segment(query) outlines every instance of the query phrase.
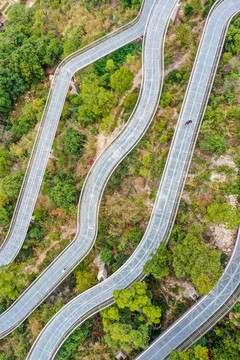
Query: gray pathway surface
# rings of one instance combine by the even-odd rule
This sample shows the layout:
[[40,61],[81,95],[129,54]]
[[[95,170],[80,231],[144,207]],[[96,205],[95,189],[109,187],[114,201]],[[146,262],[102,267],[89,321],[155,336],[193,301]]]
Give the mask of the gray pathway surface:
[[[132,120],[127,123],[124,130],[101,154],[89,172],[82,191],[79,204],[77,233],[73,241],[55,260],[27,289],[15,302],[15,303],[0,316],[0,337],[4,337],[19,325],[66,277],[79,262],[87,255],[94,243],[97,233],[97,217],[100,200],[107,180],[116,166],[136,144],[145,132],[150,122],[151,107],[147,109],[141,108],[142,115],[141,122],[138,113],[133,113]],[[27,175],[19,202],[20,206],[16,213],[12,231],[5,248],[1,254],[0,258],[8,261],[19,247],[24,239],[41,183],[60,116],[72,75],[78,70],[132,41],[143,34],[151,8],[156,0],[147,0],[142,10],[140,19],[123,28],[122,32],[118,30],[119,34],[114,33],[97,42],[97,46],[89,46],[90,50],[83,49],[78,56],[68,61],[64,60],[60,65],[60,72],[57,76],[54,90],[50,93],[43,117],[42,129],[39,134],[29,167],[29,176]],[[155,106],[154,100],[150,99],[151,94],[146,91],[142,94],[144,104],[150,101],[151,106]],[[67,270],[62,273],[63,268]]]
[[[240,232],[239,230],[234,251],[228,265],[225,270],[223,275],[214,289],[197,303],[168,329],[151,344],[149,348],[142,352],[136,359],[143,360],[162,360],[166,358],[174,348],[185,349],[187,348],[211,328],[216,322],[230,310],[232,306],[237,300],[240,294]],[[210,16],[205,26],[204,35],[200,44],[193,71],[184,103],[183,110],[180,115],[180,119],[188,117],[195,123],[202,120],[203,113],[200,108],[205,105],[206,101],[205,94],[209,93],[212,81],[215,75],[216,67],[219,59],[229,23],[233,16],[240,12],[240,0],[226,0],[218,4],[211,12]]]
[[[175,206],[174,202],[178,185],[178,181],[180,181],[181,169],[180,165],[185,166],[181,159],[182,155],[178,147],[176,150],[177,161],[173,157],[169,162],[169,166],[165,174],[160,193],[155,203],[154,208],[149,226],[141,243],[131,258],[127,261],[125,265],[105,281],[82,294],[71,302],[59,312],[58,316],[53,319],[44,330],[32,349],[28,359],[48,359],[52,357],[68,333],[72,331],[78,324],[97,311],[112,302],[112,295],[114,290],[124,288],[137,279],[141,274],[143,265],[150,256],[150,254],[164,237],[169,226],[169,217]],[[158,101],[162,83],[163,67],[163,47],[166,31],[171,13],[176,4],[176,0],[160,0],[156,4],[149,21],[144,46],[144,65],[142,93],[132,118],[133,128],[128,127],[126,131],[129,135],[129,139],[134,139],[139,137],[142,133],[141,126],[153,116]],[[187,135],[187,127],[182,127]],[[121,151],[121,142],[119,142],[119,151]],[[169,175],[171,178],[169,182]]]
[[[81,323],[97,312],[113,302],[112,294],[115,289],[125,288],[132,282],[142,278],[142,266],[150,257],[151,252],[158,246],[160,242],[168,238],[173,223],[189,165],[211,86],[214,78],[228,24],[231,18],[240,8],[240,0],[226,0],[218,3],[207,22],[188,87],[187,92],[174,137],[149,224],[145,234],[137,249],[126,263],[108,279],[80,295],[69,303],[54,316],[40,334],[33,346],[27,358],[33,360],[45,360],[53,358],[66,337]],[[218,306],[222,306],[234,289],[233,284],[235,280],[235,288],[239,283],[239,273],[234,274],[239,262],[231,261],[216,291],[214,298],[211,302],[211,296],[204,298],[206,303],[199,302],[195,308],[197,312],[192,315],[190,311],[185,317],[186,328],[179,322],[167,332],[160,346],[156,347],[157,342],[148,350],[141,354],[139,358],[152,359],[163,359],[169,354],[171,350],[179,345],[193,333],[202,323],[206,318],[214,313]],[[146,41],[145,55],[148,59],[148,40],[156,53],[160,53],[163,47],[159,40],[164,38],[164,22],[169,15],[174,4],[173,0],[155,8],[150,21]],[[152,93],[152,98],[157,90],[154,85],[157,75],[154,61],[149,68],[146,64],[144,81],[149,86],[154,86]],[[190,126],[184,126],[185,122],[191,118],[193,122]],[[203,317],[201,311],[205,311]],[[141,106],[141,99],[138,105]]]
[[158,338],[143,352],[139,356],[134,359],[139,360],[162,360],[168,357],[172,349],[178,348],[184,350],[191,346],[191,345],[208,331],[222,317],[229,312],[234,303],[239,300],[240,290],[240,230],[239,230],[235,248],[230,261],[218,285],[207,295],[198,302]]
[[[34,146],[16,206],[7,236],[0,250],[0,266],[10,263],[17,255],[24,241],[29,225],[36,201],[42,182],[52,145],[72,76],[79,70],[131,42],[143,35],[151,7],[156,0],[146,0],[143,6],[139,17],[132,22],[79,51],[71,55],[62,62],[56,71],[51,90],[46,103],[39,131]],[[91,222],[91,228],[94,229],[95,225],[89,215],[89,210],[84,208],[84,203],[87,207],[88,197],[88,189],[84,188],[85,200],[81,206],[88,218],[87,223]],[[105,169],[99,170],[105,174],[117,163],[118,155],[112,164],[108,161],[105,165]],[[98,183],[99,173],[96,169],[91,179],[92,182]],[[94,202],[94,207],[96,207],[98,194],[93,192]],[[96,213],[94,209],[91,213]]]

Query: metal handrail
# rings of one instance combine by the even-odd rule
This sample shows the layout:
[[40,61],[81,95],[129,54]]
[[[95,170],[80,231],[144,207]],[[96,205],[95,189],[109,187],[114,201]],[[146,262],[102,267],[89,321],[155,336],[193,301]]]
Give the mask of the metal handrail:
[[[80,224],[81,202],[84,192],[85,186],[98,161],[102,156],[117,139],[122,135],[123,131],[127,129],[137,109],[142,93],[143,78],[138,99],[133,111],[129,119],[122,130],[113,140],[100,154],[91,168],[84,182],[80,196],[78,209],[77,222],[77,231],[75,236],[71,243],[62,251],[42,273],[38,276],[18,298],[2,315],[3,316],[15,306],[22,298],[35,284],[59,259],[77,240],[79,234],[80,228]],[[31,309],[31,311],[27,312],[25,317],[24,317],[5,332],[1,333],[1,338],[6,336],[24,321],[39,304],[55,289],[88,254],[91,250],[95,242],[97,234],[97,225],[95,229],[95,234],[88,248],[81,257],[77,259],[74,265],[68,268],[58,281],[54,283],[52,287],[36,302],[34,308]],[[96,216],[96,220],[98,213],[102,195],[107,182],[110,177],[118,165],[129,153],[136,145],[141,139],[151,122],[152,118],[150,118],[146,124],[141,136],[124,154],[118,161],[117,163],[113,164],[113,167],[106,180],[103,187],[102,187],[100,196],[98,199],[98,206]],[[75,57],[82,53],[83,49],[81,49],[74,53]],[[144,65],[144,59],[142,54],[142,60]],[[135,24],[136,20],[130,22]],[[143,5],[142,3],[141,11],[142,13]],[[144,52],[144,45],[143,47],[143,54]],[[136,18],[139,19],[140,15]],[[158,102],[160,98],[160,94],[158,100]],[[69,61],[71,61],[72,57],[71,58]],[[150,13],[148,17],[150,17]],[[100,40],[96,41],[99,42]],[[145,39],[144,42],[145,45]]]
[[[217,50],[212,69],[211,74],[208,80],[207,89],[205,93],[203,103],[201,107],[201,111],[198,117],[196,130],[194,131],[195,135],[191,143],[187,161],[184,172],[181,179],[181,183],[179,186],[179,198],[178,203],[174,204],[178,207],[189,167],[194,150],[201,124],[206,108],[212,85],[216,74],[217,68],[221,55],[229,25],[234,16],[236,16],[240,12],[240,8],[229,18],[222,31],[219,44]],[[176,349],[181,350],[185,350],[188,348],[197,340],[216,324],[217,320],[224,316],[230,309],[228,304],[234,305],[238,300],[240,293],[240,282],[238,286],[233,292],[228,299],[212,316],[212,318],[208,319],[205,323],[180,345]],[[163,333],[159,337],[154,340],[153,346],[158,339],[163,337],[165,332],[169,332],[173,327],[190,313],[209,295],[207,295],[203,298],[192,307]],[[212,291],[210,293],[214,291],[221,282],[221,280],[227,272],[228,269],[231,263],[234,259],[235,252],[240,240],[240,227],[239,229],[238,236],[236,241],[234,250],[230,260],[224,272]],[[183,111],[184,106],[189,90],[191,83],[192,75],[194,72],[200,50],[200,46],[202,42],[203,36],[202,36],[190,78],[182,107]],[[224,0],[221,0],[216,2],[210,11],[208,16],[204,30],[205,31],[207,24],[212,13]],[[179,119],[181,118],[182,110],[179,115]],[[213,317],[216,316],[216,319]]]
[[[93,308],[83,315],[80,319],[76,319],[76,321],[68,330],[67,334],[64,334],[59,343],[57,348],[54,349],[54,356],[57,352],[62,343],[66,337],[66,336],[73,332],[76,328],[88,318],[92,316],[101,310],[114,303],[113,296],[104,302],[100,304]],[[164,35],[161,42],[162,44],[161,48],[162,50],[160,58],[161,78],[161,83],[159,88],[158,97],[152,114],[149,119],[145,129],[148,127],[154,116],[158,106],[160,100],[163,81],[164,53],[164,44],[167,30],[170,20],[170,15],[168,19],[165,26]],[[145,278],[145,274],[141,272],[132,282],[141,281]],[[130,121],[134,114],[138,106],[140,99],[142,91],[142,86],[141,89],[138,100],[133,113],[128,121]],[[124,266],[114,273],[120,272],[123,267],[129,262],[129,260],[123,265]],[[130,150],[123,156],[126,157],[127,155],[136,144],[134,144]],[[31,355],[33,348],[29,352],[27,360]],[[143,60],[144,56],[145,46],[143,46]],[[54,317],[47,323],[50,324],[54,319]],[[67,304],[73,303],[74,299]],[[141,134],[141,138],[143,136],[145,131]],[[112,142],[116,141],[116,137]],[[153,7],[152,12],[155,11]],[[129,283],[128,287],[132,284]],[[61,310],[57,313],[59,313],[63,310]],[[172,10],[174,10],[174,6]],[[144,41],[145,44],[145,38]],[[142,81],[143,84],[143,78]],[[89,176],[90,172],[88,175]]]
[[[43,112],[34,143],[22,184],[20,191],[13,214],[10,224],[8,232],[0,248],[0,254],[6,246],[12,235],[23,197],[25,195],[25,191],[28,181],[29,176],[31,172],[34,159],[38,146],[46,119],[51,102],[57,80],[62,71],[64,71],[64,66],[69,63],[75,58],[100,44],[105,42],[132,27],[137,24],[142,14],[144,6],[146,0],[144,0],[141,6],[140,11],[138,15],[134,20],[129,23],[110,33],[79,50],[78,50],[64,59],[59,65],[55,71],[53,80],[48,95]],[[13,261],[17,254],[20,249],[24,239],[18,247],[18,251],[12,255],[11,261]],[[44,178],[44,172],[41,177]]]

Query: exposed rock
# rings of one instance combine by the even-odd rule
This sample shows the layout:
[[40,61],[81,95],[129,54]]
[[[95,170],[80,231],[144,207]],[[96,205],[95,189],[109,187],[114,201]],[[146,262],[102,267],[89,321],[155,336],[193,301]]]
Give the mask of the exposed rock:
[[220,166],[218,167],[223,166],[227,166],[235,170],[236,171],[237,171],[237,167],[235,163],[229,155],[221,155],[217,160],[213,161],[215,165]]
[[237,208],[238,206],[238,204],[237,195],[233,195],[231,194],[227,196],[228,201],[233,207]]
[[115,358],[118,360],[122,360],[126,359],[126,355],[121,351],[123,350],[120,350],[115,354]]
[[49,80],[52,85],[53,78],[54,80],[54,75],[50,74],[52,75],[49,75]]
[[210,177],[210,181],[215,181],[224,182],[226,180],[226,176],[227,175],[223,174],[212,172]]
[[53,151],[54,150],[51,150],[49,156],[50,159],[53,159],[57,161],[60,160],[58,158]]
[[100,265],[99,271],[97,277],[98,281],[101,282],[105,280],[108,276],[107,271],[107,267],[104,263],[101,267]]
[[189,297],[193,298],[191,299],[195,301],[199,298],[199,295],[196,290],[193,286],[188,286],[183,293],[185,295],[183,296]]
[[22,170],[21,169],[21,165],[17,163],[15,164],[11,167],[11,172],[14,172]]
[[213,245],[214,245],[229,256],[230,256],[233,250],[236,238],[236,231],[234,230],[225,229],[224,225],[221,224],[219,225],[210,226],[209,228],[212,233],[213,241]]
[[70,83],[70,94],[74,94],[77,95],[78,93],[76,86],[76,82],[72,81]]
[[101,259],[101,254],[98,254],[94,260],[93,261],[94,264],[99,268],[103,266],[104,264],[104,263]]
[[4,142],[8,142],[11,141],[14,135],[12,131],[8,130],[10,131],[5,132],[3,136],[3,140]]
[[5,129],[4,125],[0,125],[0,140],[2,140],[4,133],[4,129]]
[[183,191],[181,199],[184,200],[189,206],[191,204],[191,200],[188,192],[187,191]]

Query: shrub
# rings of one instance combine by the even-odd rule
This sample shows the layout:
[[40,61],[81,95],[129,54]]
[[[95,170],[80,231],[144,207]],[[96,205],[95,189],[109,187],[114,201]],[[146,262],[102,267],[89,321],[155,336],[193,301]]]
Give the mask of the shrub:
[[22,171],[17,171],[19,172],[14,172],[5,177],[2,181],[2,183],[0,189],[0,195],[8,198],[6,202],[16,201],[15,200],[17,199],[22,183],[24,175]]
[[160,106],[162,106],[164,108],[170,105],[173,95],[167,92],[167,93],[162,92],[161,98],[160,101]]
[[189,16],[193,13],[193,8],[190,4],[186,4],[185,8],[184,9],[184,15],[188,17]]
[[208,207],[207,211],[207,215],[206,218],[211,221],[217,224],[223,223],[227,229],[233,229],[237,228],[239,223],[240,213],[239,209],[235,208],[229,204],[225,203],[223,204],[214,204]]
[[80,48],[81,44],[80,40],[76,37],[70,37],[65,41],[63,49],[64,49],[64,55],[67,56],[74,52]]
[[80,156],[86,137],[78,132],[71,128],[69,130],[68,128],[67,134],[63,136],[64,138],[63,146],[63,150],[66,155],[73,154],[71,155],[76,155]]
[[101,258],[104,263],[108,265],[110,265],[114,262],[114,258],[112,254],[109,249],[104,249],[101,255]]
[[216,137],[212,135],[203,139],[200,143],[200,148],[208,153],[214,153],[219,155],[226,151],[228,146],[228,145],[226,141],[223,137]]
[[8,210],[7,212],[6,208],[0,207],[0,226],[6,226],[9,222],[10,220]]
[[77,192],[76,188],[71,181],[63,181],[58,183],[56,186],[52,188],[49,195],[50,201],[53,205],[56,205],[62,208],[68,210],[72,203],[73,203],[77,200],[78,196],[78,192]]
[[132,87],[132,83],[134,76],[132,72],[127,68],[121,67],[123,68],[121,68],[113,73],[113,74],[110,78],[110,83],[112,88],[116,90],[119,95],[121,96],[128,90]]

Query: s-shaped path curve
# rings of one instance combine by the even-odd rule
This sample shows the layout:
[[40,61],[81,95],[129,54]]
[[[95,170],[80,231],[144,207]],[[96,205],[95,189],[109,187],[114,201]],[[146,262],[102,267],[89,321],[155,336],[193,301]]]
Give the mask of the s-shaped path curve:
[[[165,360],[173,349],[185,350],[189,347],[209,330],[224,316],[239,299],[240,293],[240,227],[239,229],[234,250],[229,262],[223,274],[215,288],[208,294],[202,298],[194,305],[164,332],[144,351],[140,355],[136,357],[136,360]],[[225,0],[215,4],[210,13],[206,24],[190,80],[182,110],[180,117],[187,113],[194,123],[201,122],[205,109],[212,83],[214,78],[229,24],[231,20],[236,14],[240,12],[240,0]],[[198,107],[196,114],[196,107]]]
[[[106,182],[117,165],[131,150],[140,140],[150,124],[159,100],[162,72],[159,72],[159,52],[155,52],[155,42],[151,41],[153,35],[161,40],[161,33],[157,34],[155,29],[148,24],[146,28],[149,40],[144,42],[143,47],[146,54],[143,64],[145,71],[145,80],[142,84],[138,102],[129,121],[121,133],[101,154],[91,169],[84,184],[79,203],[78,227],[76,235],[73,241],[26,290],[0,317],[0,338],[6,336],[25,320],[28,315],[57,287],[88,253],[93,245],[97,234],[97,218],[100,201]],[[70,81],[71,77],[76,71],[94,61],[140,36],[144,31],[149,14],[153,14],[156,7],[161,7],[165,0],[147,0],[142,10],[141,17],[135,25],[114,37],[109,36],[106,41],[83,53],[67,63],[63,62],[60,66],[61,70],[57,77],[54,91],[47,112],[47,116],[40,139],[40,141],[50,141],[48,135],[53,139],[60,113],[67,92],[66,79]],[[37,149],[40,153],[41,146],[39,141]],[[153,81],[155,73],[159,75]],[[50,118],[55,124],[49,123]],[[177,0],[171,0],[174,5]],[[63,274],[62,268],[67,269]],[[167,22],[164,18],[163,25]]]
[[[67,57],[57,68],[47,100],[44,110],[39,129],[34,145],[14,212],[8,233],[0,249],[0,266],[10,263],[17,255],[24,241],[44,175],[52,145],[72,76],[79,70],[83,68],[114,51],[135,40],[144,34],[146,24],[152,6],[156,0],[147,0],[143,2],[139,16],[134,20],[128,24]],[[86,208],[88,200],[87,185],[85,180],[85,187],[83,188],[81,198],[83,199],[85,194],[86,203],[81,205],[79,212],[86,213],[89,217],[89,209]],[[89,219],[83,219],[78,216],[78,232],[79,230],[79,220],[83,225],[87,221],[92,229],[96,226],[91,221],[91,215]],[[97,176],[99,173],[93,167],[91,170],[92,181],[98,182]],[[104,176],[112,170],[112,165],[108,161],[105,165]],[[96,203],[98,202],[98,195],[93,192]],[[117,164],[118,156],[113,162],[113,165]],[[92,212],[92,217],[95,217],[95,208]],[[129,151],[128,143],[125,150]]]
[[[102,193],[109,177],[118,164],[131,150],[141,138],[151,121],[149,114],[150,108],[156,105],[150,98],[150,94],[145,91],[143,95],[143,102],[152,104],[148,109],[142,108],[135,112],[122,131],[116,138],[100,155],[90,170],[83,187],[79,201],[77,233],[73,241],[24,292],[0,317],[0,338],[4,337],[21,324],[24,320],[66,277],[90,251],[94,243],[97,233],[97,216]],[[28,168],[13,219],[10,234],[3,251],[0,255],[0,262],[8,263],[19,249],[24,239],[39,190],[55,134],[69,86],[70,81],[74,73],[106,55],[138,38],[144,33],[149,15],[154,4],[158,0],[146,0],[143,4],[139,16],[131,23],[71,55],[62,62],[56,72],[53,87],[50,91],[42,119],[40,129],[29,163]],[[62,274],[63,267],[67,270]],[[142,116],[137,116],[141,110]]]
[[[189,85],[172,144],[151,217],[148,228],[140,244],[129,260],[114,274],[102,283],[80,295],[69,303],[54,316],[39,335],[26,359],[31,360],[43,360],[52,359],[67,336],[79,325],[95,313],[113,303],[113,290],[127,287],[132,282],[143,278],[141,271],[144,264],[161,241],[166,240],[169,234],[173,223],[189,165],[206,105],[212,83],[220,56],[229,21],[240,10],[240,0],[225,0],[217,3],[208,18]],[[139,358],[150,359],[163,359],[186,338],[191,335],[193,328],[197,330],[203,319],[200,314],[196,319],[187,313],[185,317],[185,324],[191,324],[189,329],[173,328],[162,341],[162,346],[155,350],[155,342],[152,347],[154,353],[149,353],[147,349]],[[231,279],[233,268],[239,263],[235,261],[231,261],[218,287],[218,291],[221,290],[216,298],[215,306],[220,302],[222,298],[233,291]],[[193,119],[193,126],[187,128],[184,124],[188,119]],[[213,314],[214,308],[207,307],[204,316]],[[235,282],[239,284],[240,273],[235,275]],[[204,308],[204,305],[199,307],[199,315]],[[169,341],[164,349],[165,340]],[[226,280],[228,280],[228,287],[226,287]]]

